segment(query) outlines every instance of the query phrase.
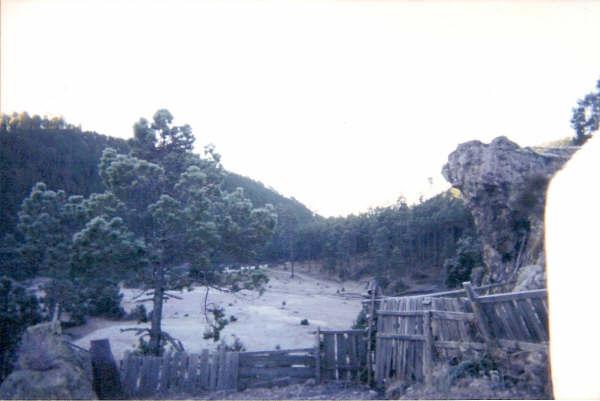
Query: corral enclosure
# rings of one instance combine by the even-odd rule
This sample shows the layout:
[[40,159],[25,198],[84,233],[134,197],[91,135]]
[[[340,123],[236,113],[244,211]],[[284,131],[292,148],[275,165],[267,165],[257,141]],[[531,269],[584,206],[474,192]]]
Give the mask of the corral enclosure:
[[[141,357],[128,353],[121,363],[121,376],[125,393],[128,397],[167,397],[174,394],[192,396],[211,390],[237,390],[245,388],[297,383],[312,379],[316,382],[338,381],[351,382],[369,381],[373,372],[375,385],[381,387],[391,380],[431,384],[434,364],[447,363],[467,349],[482,351],[496,346],[527,351],[546,350],[548,345],[546,289],[489,295],[475,295],[481,288],[472,288],[470,283],[465,283],[464,290],[430,295],[378,299],[376,308],[374,295],[366,304],[376,313],[369,318],[369,325],[366,329],[346,330],[322,330],[318,328],[312,337],[313,347],[297,349],[239,352],[227,351],[223,348],[215,352],[205,350],[200,353],[167,353],[161,357]],[[372,350],[371,341],[374,337],[376,346]]]

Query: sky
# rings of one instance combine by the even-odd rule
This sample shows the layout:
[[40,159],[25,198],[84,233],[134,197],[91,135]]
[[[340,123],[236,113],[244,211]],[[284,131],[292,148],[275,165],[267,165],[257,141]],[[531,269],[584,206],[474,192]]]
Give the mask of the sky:
[[205,144],[214,143],[227,169],[258,180],[287,196],[293,196],[318,214],[334,216],[363,212],[371,207],[391,205],[402,195],[411,203],[449,187],[440,172],[449,155],[459,143],[476,139],[487,142],[502,134],[525,147],[572,135],[569,118],[577,99],[592,91],[599,77],[600,2],[488,2],[261,0],[229,1],[1,0],[1,110],[64,116],[68,122],[107,135],[130,138],[134,122],[141,117],[151,118],[156,109],[167,108],[175,117],[174,124],[191,124],[199,153]]

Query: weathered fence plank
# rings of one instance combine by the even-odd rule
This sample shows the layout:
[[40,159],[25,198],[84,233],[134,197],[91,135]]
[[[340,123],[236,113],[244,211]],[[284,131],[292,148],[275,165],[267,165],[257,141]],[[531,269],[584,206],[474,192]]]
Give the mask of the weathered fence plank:
[[152,357],[141,358],[142,362],[140,372],[140,381],[138,390],[138,394],[144,397],[148,397],[148,396],[152,395],[152,384],[150,380],[151,376],[150,370],[152,369]]
[[423,317],[424,319],[423,330],[425,338],[425,342],[423,346],[423,371],[425,378],[425,383],[427,386],[431,386],[433,381],[433,355],[434,349],[432,329],[431,325],[432,319],[432,312],[426,312]]
[[318,327],[316,333],[315,356],[314,354],[315,359],[316,371],[316,383],[319,384],[321,383],[321,338],[320,327]]
[[185,383],[185,389],[188,394],[192,394],[195,390],[197,385],[196,385],[198,378],[199,358],[199,354],[190,354],[189,357],[188,374]]
[[391,339],[395,340],[412,341],[425,341],[425,337],[423,335],[407,334],[377,334],[377,338],[382,339]]
[[237,390],[239,387],[239,383],[238,379],[239,377],[239,354],[240,353],[237,352],[233,353],[232,364],[232,370],[231,374],[232,380],[232,387]]
[[351,367],[348,374],[350,380],[354,380],[358,378],[360,366],[360,362],[358,359],[358,345],[359,337],[354,333],[348,333],[348,362]]
[[529,301],[532,305],[536,313],[535,314],[539,319],[543,327],[546,328],[546,334],[548,331],[548,313],[546,305],[546,298],[542,299],[529,299]]
[[200,354],[199,378],[198,382],[197,382],[202,389],[209,389],[209,374],[210,370],[209,365],[209,354],[208,350],[203,350],[201,354]]
[[314,377],[314,369],[307,367],[289,367],[267,368],[239,367],[239,373],[241,377],[251,377],[259,379],[272,379],[284,376],[290,377],[309,378]]
[[348,380],[347,374],[347,370],[342,367],[347,365],[347,357],[348,351],[347,340],[344,333],[336,334],[337,351],[336,354],[336,365],[338,368],[338,380]]
[[479,305],[479,301],[481,297],[478,297],[475,293],[470,282],[464,282],[463,286],[471,303],[473,310],[477,320],[477,324],[480,330],[485,342],[489,344],[492,338],[490,328],[484,312]]
[[242,352],[239,362],[240,367],[263,367],[267,368],[274,367],[282,367],[294,365],[301,365],[314,366],[315,362],[315,359],[313,355],[287,355],[283,354],[269,356],[245,357]]
[[90,349],[93,379],[93,387],[99,399],[120,399],[124,396],[121,382],[121,378],[115,360],[111,351],[110,344],[108,339],[92,340]]
[[125,358],[122,362],[122,374],[121,374],[124,392],[127,397],[131,398],[133,394],[135,394],[137,390],[137,384],[139,376],[140,364],[141,360],[127,352]]
[[322,376],[326,379],[336,379],[335,364],[335,335],[333,334],[324,333],[324,354],[323,365],[324,371]]

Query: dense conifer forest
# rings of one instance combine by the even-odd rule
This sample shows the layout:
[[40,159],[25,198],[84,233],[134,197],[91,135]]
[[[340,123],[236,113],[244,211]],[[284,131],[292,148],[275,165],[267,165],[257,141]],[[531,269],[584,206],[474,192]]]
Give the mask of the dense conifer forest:
[[[362,214],[336,218],[324,218],[312,212],[294,198],[287,198],[259,182],[235,173],[227,172],[222,185],[228,192],[243,187],[244,194],[255,206],[274,205],[278,220],[273,237],[257,256],[256,262],[282,262],[287,261],[317,263],[332,273],[344,277],[376,274],[383,283],[397,282],[400,276],[436,267],[439,274],[442,266],[452,264],[460,241],[470,249],[478,246],[471,217],[456,192],[446,192],[411,207],[401,200],[394,206],[376,208]],[[20,205],[37,182],[44,182],[50,190],[64,190],[66,194],[79,194],[85,196],[103,191],[104,187],[99,174],[98,165],[104,148],[111,147],[122,153],[131,152],[131,141],[110,137],[93,132],[85,132],[59,118],[49,119],[23,113],[3,116],[0,128],[0,202],[3,206],[0,227],[0,238],[10,233],[18,238],[20,234],[16,229],[17,215]],[[449,283],[457,282],[451,278]]]

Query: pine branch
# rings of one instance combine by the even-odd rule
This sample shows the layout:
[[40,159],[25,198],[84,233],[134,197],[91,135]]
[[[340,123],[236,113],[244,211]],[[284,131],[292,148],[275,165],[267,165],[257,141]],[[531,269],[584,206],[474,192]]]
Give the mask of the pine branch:
[[153,298],[145,298],[143,299],[138,300],[134,301],[137,303],[141,303],[149,301],[153,301],[155,299]]
[[[135,335],[140,336],[140,335],[145,336],[149,336],[150,334],[150,329],[148,328],[126,328],[124,329],[120,329],[120,331],[121,333],[130,331],[134,331],[135,333]],[[141,334],[145,332],[147,334]]]
[[140,293],[133,297],[131,298],[134,300],[135,300],[140,297],[144,295],[148,295],[149,296],[153,295],[153,291],[142,290]]
[[164,331],[160,335],[174,347],[176,351],[182,352],[185,350],[183,345],[181,341],[172,337],[171,335]]

